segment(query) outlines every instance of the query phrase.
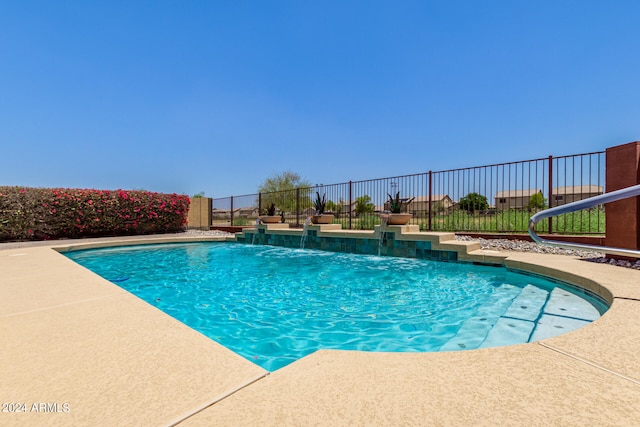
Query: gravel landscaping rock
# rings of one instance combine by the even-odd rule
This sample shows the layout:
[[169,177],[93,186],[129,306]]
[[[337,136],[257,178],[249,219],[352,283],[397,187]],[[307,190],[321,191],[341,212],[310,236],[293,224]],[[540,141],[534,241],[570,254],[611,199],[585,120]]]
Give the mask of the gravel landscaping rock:
[[585,251],[561,248],[548,245],[542,245],[537,243],[522,240],[500,239],[491,239],[473,238],[469,236],[456,236],[456,240],[465,241],[476,241],[480,243],[482,249],[502,251],[509,251],[556,254],[580,257],[587,261],[612,265],[640,270],[640,259],[634,262],[625,260],[619,260],[606,257],[604,253],[592,251]]
[[523,240],[501,239],[493,239],[473,238],[469,236],[460,236],[456,235],[456,240],[467,241],[478,241],[483,249],[524,252],[543,253],[558,254],[562,255],[577,256],[583,258],[593,258],[602,257],[603,253],[597,252],[585,251],[561,248],[547,245],[543,245],[533,242]]

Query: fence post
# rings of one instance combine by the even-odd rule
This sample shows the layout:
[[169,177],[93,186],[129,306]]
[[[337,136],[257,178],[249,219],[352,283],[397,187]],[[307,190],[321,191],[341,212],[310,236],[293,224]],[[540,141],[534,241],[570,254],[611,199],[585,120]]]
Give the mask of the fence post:
[[431,169],[428,173],[428,231],[432,231],[432,172]]
[[296,189],[296,208],[295,206],[296,214],[296,227],[299,227],[300,225],[300,191],[299,187],[297,188]]
[[352,181],[349,181],[349,229],[352,229],[352,203],[353,205],[352,196],[352,185],[353,185]]
[[233,222],[234,214],[233,215],[234,209],[233,196],[231,196],[230,199],[230,226],[233,226]]
[[[548,170],[549,168],[548,186],[549,208],[554,207],[552,206],[553,196],[553,156],[549,155],[548,161],[549,163]],[[548,233],[551,234],[553,233],[552,227],[553,223],[552,221],[552,217],[548,217]]]
[[258,214],[259,216],[262,215],[262,192],[258,193]]

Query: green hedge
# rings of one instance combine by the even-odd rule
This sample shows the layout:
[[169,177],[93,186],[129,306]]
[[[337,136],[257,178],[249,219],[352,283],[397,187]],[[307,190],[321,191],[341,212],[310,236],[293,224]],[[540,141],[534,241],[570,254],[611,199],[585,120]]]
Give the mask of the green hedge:
[[60,189],[9,187],[0,187],[0,241],[39,240],[53,239],[144,234],[175,232],[183,230],[186,223],[189,206],[189,197],[184,195],[155,193],[144,191],[73,189]]

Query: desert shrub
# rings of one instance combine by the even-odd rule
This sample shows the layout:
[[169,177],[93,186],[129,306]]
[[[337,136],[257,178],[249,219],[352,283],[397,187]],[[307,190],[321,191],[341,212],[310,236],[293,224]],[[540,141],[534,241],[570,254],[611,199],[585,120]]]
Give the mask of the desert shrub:
[[468,212],[472,214],[476,211],[486,210],[489,206],[486,196],[473,192],[475,193],[470,193],[460,199],[459,204],[460,209],[466,210]]
[[122,190],[58,189],[11,187],[0,187],[0,241],[21,240],[40,240],[49,239],[144,234],[174,232],[182,230],[185,224],[189,206],[189,197],[182,195],[157,193],[139,190],[129,191]]
[[531,196],[528,203],[526,207],[528,212],[532,212],[544,209],[547,207],[547,201],[541,192],[532,195]]
[[368,195],[364,195],[355,199],[355,207],[354,211],[357,217],[358,216],[375,212],[375,207],[373,203],[371,203],[371,197]]

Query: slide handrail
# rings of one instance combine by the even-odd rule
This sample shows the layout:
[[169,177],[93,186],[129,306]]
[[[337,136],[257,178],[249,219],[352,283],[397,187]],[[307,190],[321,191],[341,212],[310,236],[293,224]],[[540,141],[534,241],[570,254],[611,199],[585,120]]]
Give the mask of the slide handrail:
[[543,238],[537,235],[535,231],[535,226],[540,220],[559,215],[593,207],[604,204],[640,195],[640,184],[618,190],[548,209],[537,213],[530,218],[528,228],[528,233],[535,242],[539,243],[567,249],[582,250],[604,252],[607,254],[618,255],[640,258],[640,251],[638,250],[583,244],[568,242],[562,242]]

